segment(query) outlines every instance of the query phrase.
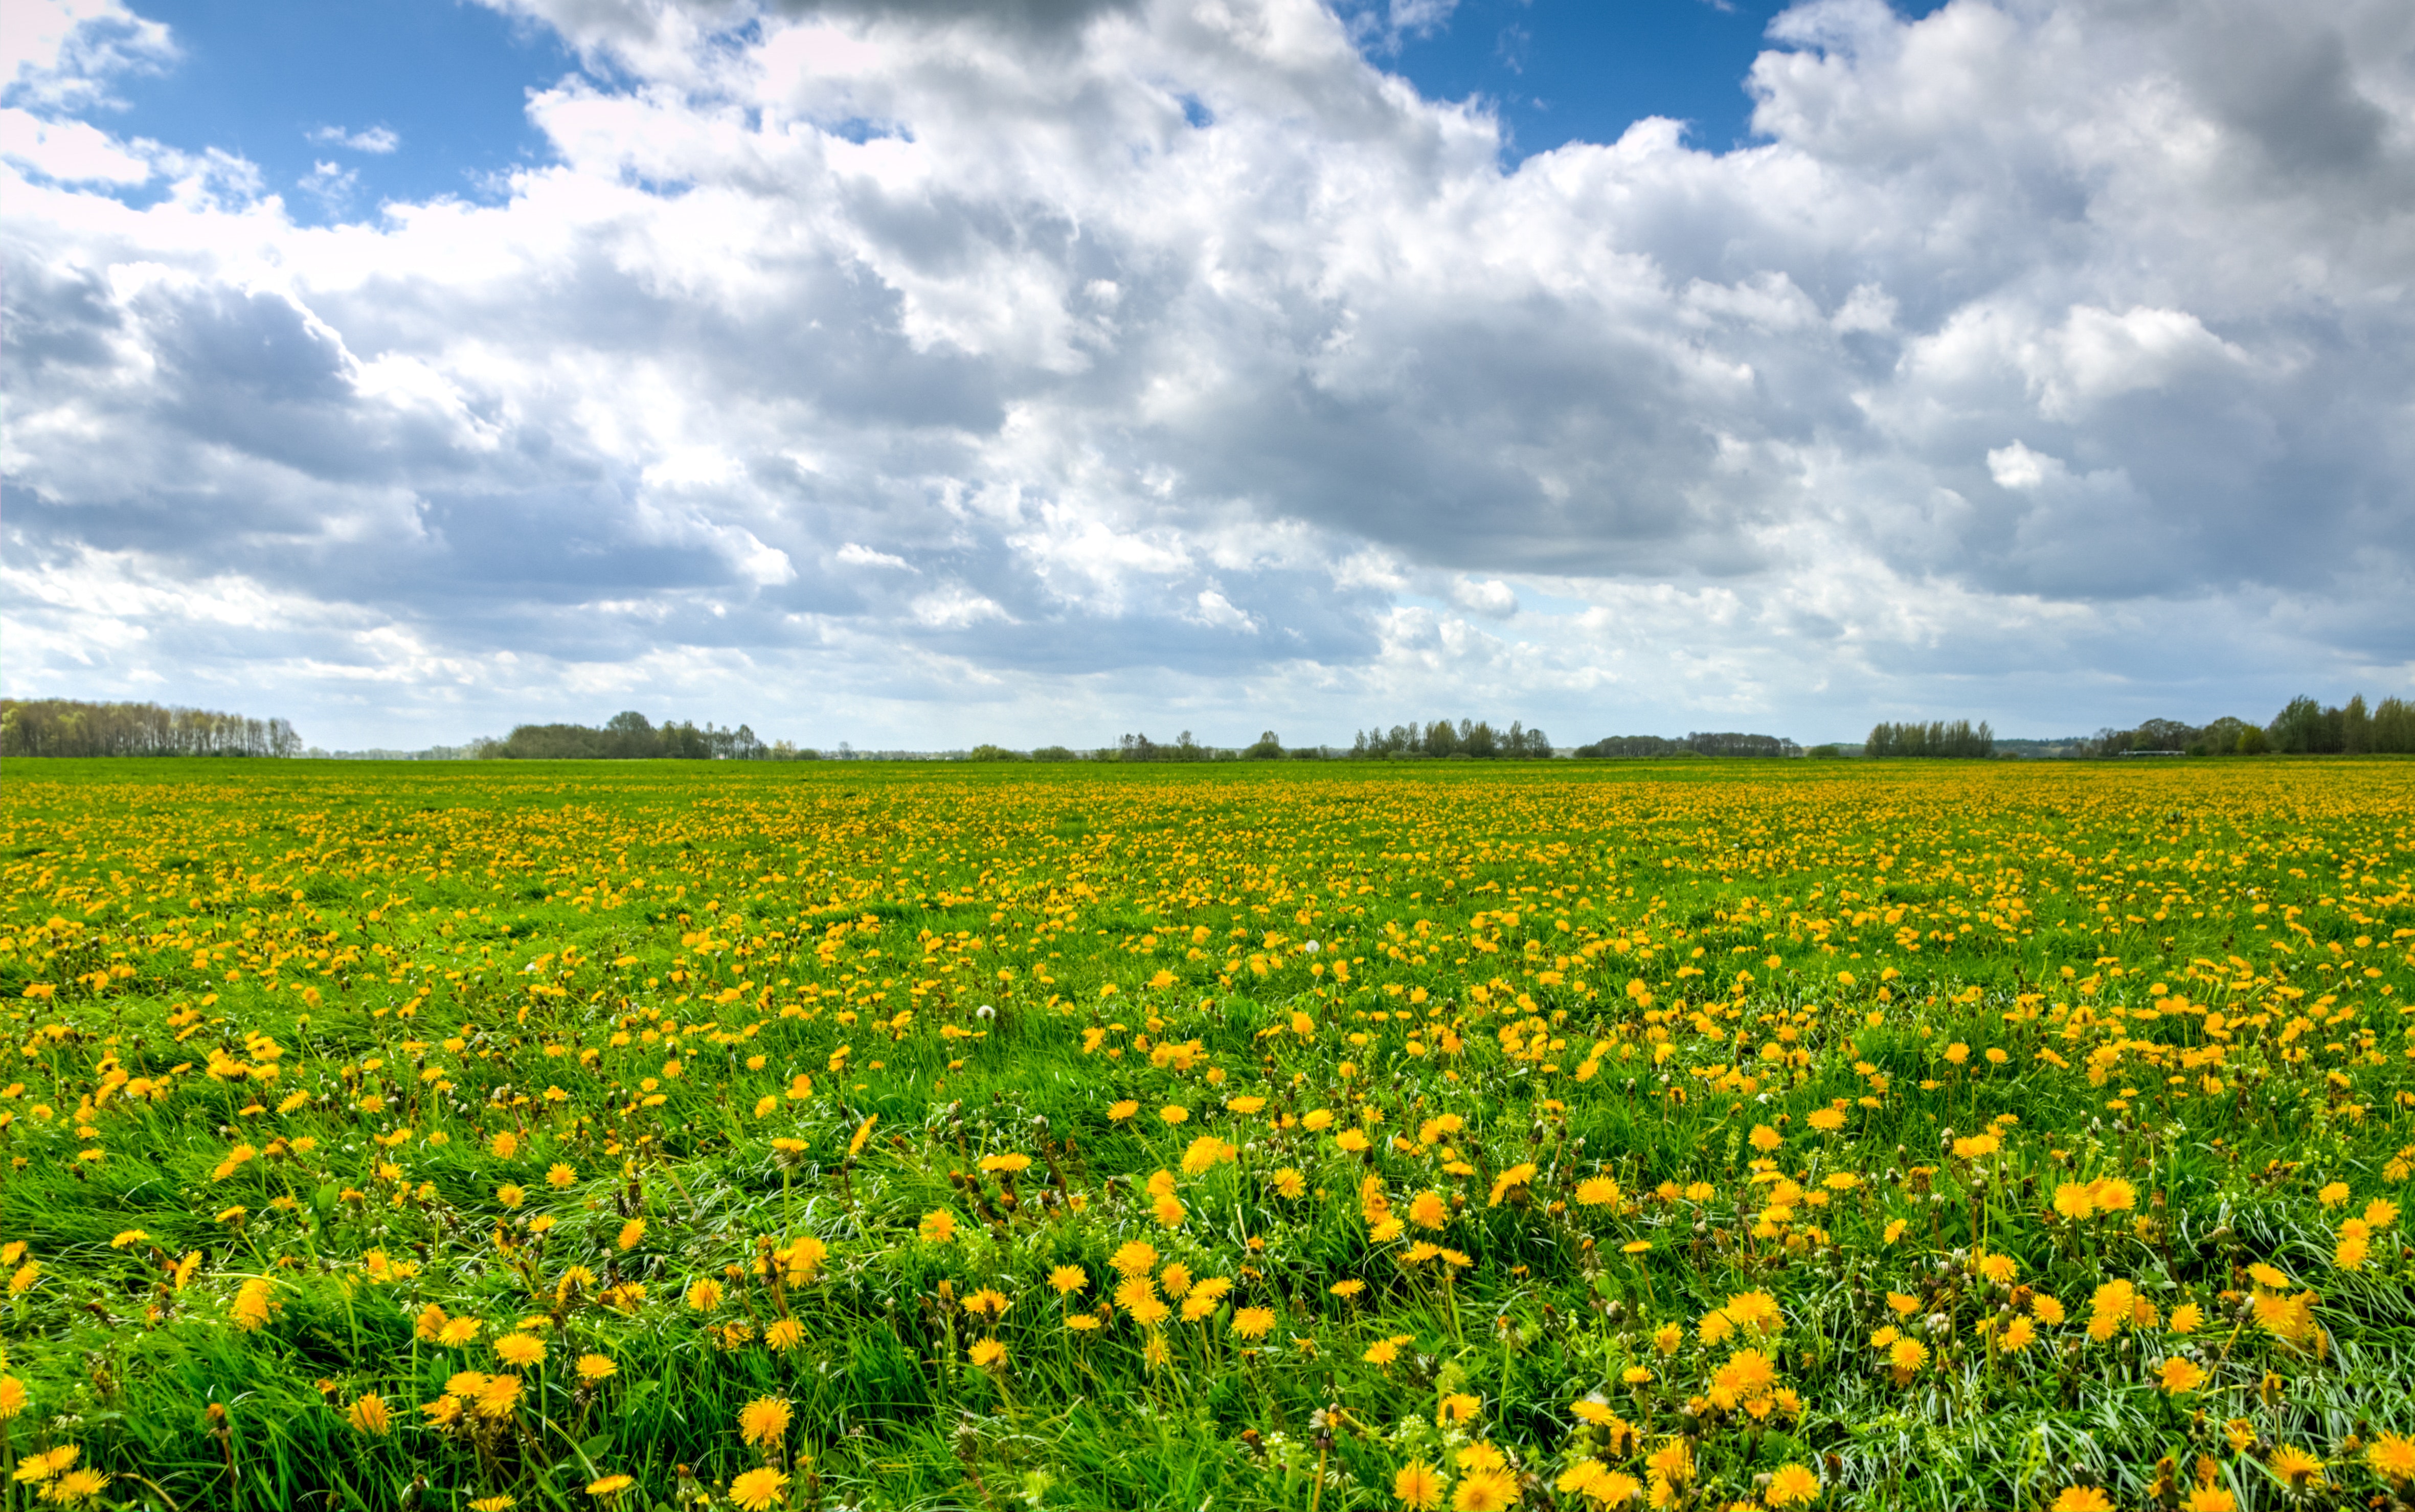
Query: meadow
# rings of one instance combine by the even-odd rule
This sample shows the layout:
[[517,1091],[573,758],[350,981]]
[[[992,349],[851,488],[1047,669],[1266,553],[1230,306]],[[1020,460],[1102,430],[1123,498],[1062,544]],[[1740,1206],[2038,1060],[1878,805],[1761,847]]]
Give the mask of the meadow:
[[2415,1163],[2415,765],[2272,758],[2130,764],[1740,761],[1207,767],[11,761],[0,788],[0,988],[17,1051],[0,1076],[0,1479],[13,1505],[273,1508],[2244,1508],[2415,1505],[2415,1255],[2401,1218]]

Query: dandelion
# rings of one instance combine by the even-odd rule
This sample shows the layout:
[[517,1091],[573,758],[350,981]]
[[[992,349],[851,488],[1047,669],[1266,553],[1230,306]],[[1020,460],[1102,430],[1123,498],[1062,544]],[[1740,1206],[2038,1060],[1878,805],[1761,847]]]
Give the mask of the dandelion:
[[2282,1445],[2275,1447],[2266,1461],[2274,1475],[2294,1490],[2307,1490],[2318,1487],[2323,1483],[2321,1460],[2295,1445]]
[[1517,1504],[1518,1496],[1515,1478],[1503,1469],[1485,1469],[1467,1472],[1453,1490],[1450,1505],[1454,1512],[1504,1512]]
[[642,1218],[633,1218],[624,1222],[619,1233],[616,1242],[618,1249],[624,1252],[632,1250],[643,1240],[647,1228],[647,1220]]
[[986,1338],[975,1342],[968,1353],[970,1362],[977,1368],[986,1370],[1000,1367],[1005,1363],[1008,1352],[1002,1342],[994,1338]]
[[1295,1168],[1285,1167],[1275,1171],[1270,1179],[1278,1195],[1287,1200],[1298,1200],[1307,1192],[1307,1179],[1303,1173]]
[[521,1387],[520,1378],[514,1375],[496,1375],[488,1378],[479,1391],[473,1409],[481,1417],[496,1420],[511,1416],[517,1408]]
[[2095,1487],[2073,1486],[2063,1488],[2051,1505],[2050,1512],[2114,1512],[2114,1504],[2105,1491]]
[[1083,1266],[1070,1265],[1053,1267],[1049,1277],[1049,1285],[1061,1295],[1069,1297],[1086,1289],[1090,1281]]
[[506,1363],[520,1368],[530,1368],[541,1363],[546,1354],[546,1346],[542,1341],[525,1333],[515,1332],[497,1339],[494,1346],[497,1355]]
[[763,1335],[766,1346],[774,1353],[783,1353],[797,1346],[802,1340],[802,1326],[793,1318],[780,1318],[768,1326]]
[[1263,1337],[1272,1328],[1277,1317],[1271,1309],[1261,1307],[1251,1307],[1238,1310],[1234,1315],[1231,1324],[1232,1330],[1244,1339],[1255,1340]]
[[1396,1500],[1414,1512],[1432,1512],[1442,1505],[1445,1482],[1440,1473],[1432,1465],[1418,1461],[1402,1467],[1394,1475],[1393,1493]]
[[346,1415],[347,1424],[356,1431],[371,1437],[383,1437],[391,1430],[391,1419],[388,1406],[381,1395],[370,1393],[357,1398],[350,1406]]
[[1820,1481],[1812,1471],[1799,1463],[1787,1462],[1772,1472],[1763,1496],[1768,1505],[1776,1507],[1808,1504],[1817,1499],[1821,1492]]
[[782,1441],[792,1418],[792,1405],[783,1398],[756,1398],[740,1411],[739,1427],[742,1442],[751,1446],[765,1447]]
[[687,1287],[683,1299],[684,1304],[690,1310],[701,1312],[713,1310],[719,1307],[724,1295],[724,1287],[720,1281],[708,1278],[695,1280]]
[[630,1490],[636,1485],[635,1478],[625,1474],[614,1474],[602,1476],[589,1483],[585,1489],[588,1495],[600,1499],[611,1498]]
[[2415,1477],[2415,1440],[2392,1433],[2382,1435],[2375,1440],[2365,1453],[2365,1461],[2375,1474],[2396,1484],[2403,1484]]
[[1127,1241],[1110,1256],[1109,1265],[1127,1279],[1143,1274],[1154,1268],[1160,1256],[1153,1247],[1143,1241]]
[[935,1244],[944,1244],[952,1241],[956,1233],[957,1225],[953,1214],[946,1209],[936,1209],[923,1216],[919,1224],[919,1235],[922,1241]]
[[1160,1108],[1159,1115],[1161,1120],[1169,1126],[1178,1126],[1189,1120],[1190,1115],[1188,1108],[1178,1105],[1170,1104]]
[[23,1413],[29,1402],[28,1393],[22,1380],[12,1375],[0,1376],[0,1421],[12,1420]]
[[732,1503],[743,1512],[766,1512],[784,1502],[783,1491],[788,1481],[788,1475],[771,1467],[759,1467],[742,1473],[729,1483],[728,1491]]
[[2198,1389],[2205,1382],[2206,1374],[2202,1369],[2188,1359],[2176,1356],[2162,1361],[2159,1366],[2159,1385],[2168,1394],[2177,1395]]
[[581,1381],[591,1385],[599,1384],[617,1373],[617,1364],[608,1356],[598,1353],[588,1353],[580,1355],[576,1365],[576,1372]]

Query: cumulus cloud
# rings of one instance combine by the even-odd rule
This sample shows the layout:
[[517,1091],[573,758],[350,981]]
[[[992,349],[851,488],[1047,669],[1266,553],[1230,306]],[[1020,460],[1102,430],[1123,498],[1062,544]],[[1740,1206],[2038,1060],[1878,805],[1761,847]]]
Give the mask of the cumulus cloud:
[[[8,559],[12,693],[251,677],[382,742],[427,723],[658,700],[780,729],[784,696],[805,739],[924,742],[992,704],[1003,737],[1059,739],[1069,716],[1256,728],[1292,710],[1309,740],[1412,706],[1527,717],[1566,737],[1712,717],[1832,738],[1882,714],[1972,712],[2009,726],[2244,711],[2303,685],[2405,691],[2413,676],[2415,406],[2415,14],[2364,0],[2154,9],[2098,0],[1958,0],[1914,22],[1873,0],[1817,0],[1781,15],[1751,76],[1759,144],[1705,154],[1659,119],[1504,167],[1497,124],[1390,77],[1367,16],[1309,1],[508,0],[610,67],[531,101],[558,161],[518,172],[501,203],[389,204],[369,223],[302,227],[228,160],[168,157],[71,112],[59,83],[0,116],[11,218]],[[12,65],[22,81],[158,65],[173,40],[118,7],[59,0],[58,43]],[[1429,25],[1448,7],[1394,0],[1374,24]],[[172,187],[143,209],[99,191],[146,175]],[[260,605],[257,636],[210,618],[225,603]]]

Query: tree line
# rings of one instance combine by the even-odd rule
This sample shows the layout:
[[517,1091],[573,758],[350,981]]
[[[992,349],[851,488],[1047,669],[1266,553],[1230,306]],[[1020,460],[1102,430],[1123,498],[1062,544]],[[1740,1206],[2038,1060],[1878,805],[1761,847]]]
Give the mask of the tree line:
[[1407,756],[1526,759],[1551,757],[1555,753],[1548,736],[1541,728],[1528,728],[1515,720],[1503,731],[1487,722],[1461,718],[1455,726],[1448,718],[1427,723],[1397,724],[1387,729],[1378,726],[1356,734],[1349,756],[1359,758],[1388,758]]
[[1880,723],[1873,727],[1865,742],[1863,755],[1868,758],[1920,757],[1989,758],[1995,754],[1995,738],[1988,722],[1981,721],[1974,726],[1968,719],[1950,722]]
[[2201,755],[2305,754],[2415,754],[2415,704],[2392,696],[2370,706],[2361,693],[2340,706],[2326,706],[2311,696],[2298,696],[2263,726],[2228,715],[2200,727],[2164,719],[2148,720],[2132,730],[2102,729],[2087,742],[2091,755],[2125,756],[2166,754]]
[[1791,739],[1762,734],[1740,732],[1691,732],[1680,738],[1642,735],[1607,737],[1574,749],[1573,755],[1580,757],[1636,759],[1688,756],[1740,757],[1793,757],[1803,756],[1803,749]]
[[260,719],[225,712],[142,702],[91,702],[65,699],[0,700],[0,756],[292,756],[302,750],[302,741],[283,718]]
[[818,758],[819,752],[798,748],[784,741],[766,744],[744,723],[729,730],[709,723],[700,726],[685,720],[655,726],[641,712],[630,711],[617,714],[599,727],[572,724],[519,725],[504,740],[475,742],[473,756],[490,759],[694,759],[788,760]]

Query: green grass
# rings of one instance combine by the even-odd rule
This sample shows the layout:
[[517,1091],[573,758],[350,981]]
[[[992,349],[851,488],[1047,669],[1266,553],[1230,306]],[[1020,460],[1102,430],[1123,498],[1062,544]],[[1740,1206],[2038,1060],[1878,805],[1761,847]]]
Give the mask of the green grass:
[[[2265,760],[2126,767],[1738,762],[1185,768],[12,762],[0,787],[0,981],[19,1050],[1,1101],[0,1242],[22,1242],[2,1339],[31,1403],[7,1426],[8,1462],[72,1443],[111,1503],[183,1507],[679,1506],[776,1467],[790,1507],[1389,1507],[1402,1466],[1437,1463],[1472,1495],[1460,1453],[1491,1445],[1523,1506],[1595,1505],[1555,1483],[1589,1455],[1642,1481],[1652,1451],[1682,1439],[1695,1462],[1682,1505],[1748,1501],[1782,1463],[1814,1469],[1824,1506],[2043,1506],[2083,1481],[2126,1506],[2183,1504],[2202,1467],[2243,1506],[2299,1505],[2265,1468],[2279,1443],[2311,1450],[2340,1497],[2392,1490],[2360,1456],[2382,1434],[2415,1430],[2405,1380],[2415,1254],[2378,1223],[2360,1265],[2339,1265],[2343,1220],[2407,1195],[2415,1085],[2400,1008],[2415,986],[2415,791],[2405,762]],[[1232,1290],[1204,1320],[1066,1328],[1113,1288],[1110,1256],[1133,1238]],[[505,1374],[494,1342],[523,1319],[547,1347],[506,1411],[442,1430],[422,1412],[460,1370]],[[1444,1228],[1377,1239],[1360,1198],[1372,1176],[1398,1215],[1424,1190],[1452,1201]],[[1706,1343],[1702,1322],[1748,1292],[1776,1300],[1783,1331]],[[2111,1176],[2132,1184],[2132,1208],[2074,1222],[2053,1213],[2058,1187]],[[1789,1397],[1718,1398],[1718,1370],[1757,1341]],[[768,1246],[812,1235],[828,1259],[794,1289],[754,1273]],[[2240,1316],[2257,1293],[2318,1297],[2301,1342]],[[1987,1347],[2035,1290],[2070,1310],[2021,1352]],[[2118,1279],[2156,1310],[2091,1340],[2090,1296]],[[739,1410],[760,1397],[794,1404],[777,1445],[742,1444]],[[1928,1356],[1898,1384],[1871,1338],[1911,1326]],[[1628,1453],[1573,1412],[1592,1393],[1637,1431]],[[483,1325],[458,1348],[418,1337],[428,1305]],[[2164,1392],[2154,1367],[2177,1356],[2207,1371],[2197,1390]],[[239,1293],[268,1279],[272,1314],[241,1327]],[[2020,1294],[1975,1273],[1982,1252],[2016,1261]],[[382,1436],[346,1420],[368,1393],[391,1409]],[[1147,1187],[1163,1171],[1185,1211],[1166,1227]],[[1194,1174],[1182,1156],[1205,1133],[1234,1156]],[[994,1326],[962,1305],[982,1286],[1012,1299]],[[1757,1169],[1804,1189],[1778,1218]],[[1067,1264],[1090,1279],[1070,1304],[1046,1284]],[[1974,1162],[1951,1145],[1990,1129],[2002,1147]],[[1030,1156],[1011,1190],[980,1158]],[[985,1372],[968,1352],[994,1335],[1008,1361]],[[1242,1308],[1272,1310],[1263,1339],[1235,1329]],[[946,1244],[917,1236],[938,1209],[958,1225]]]

